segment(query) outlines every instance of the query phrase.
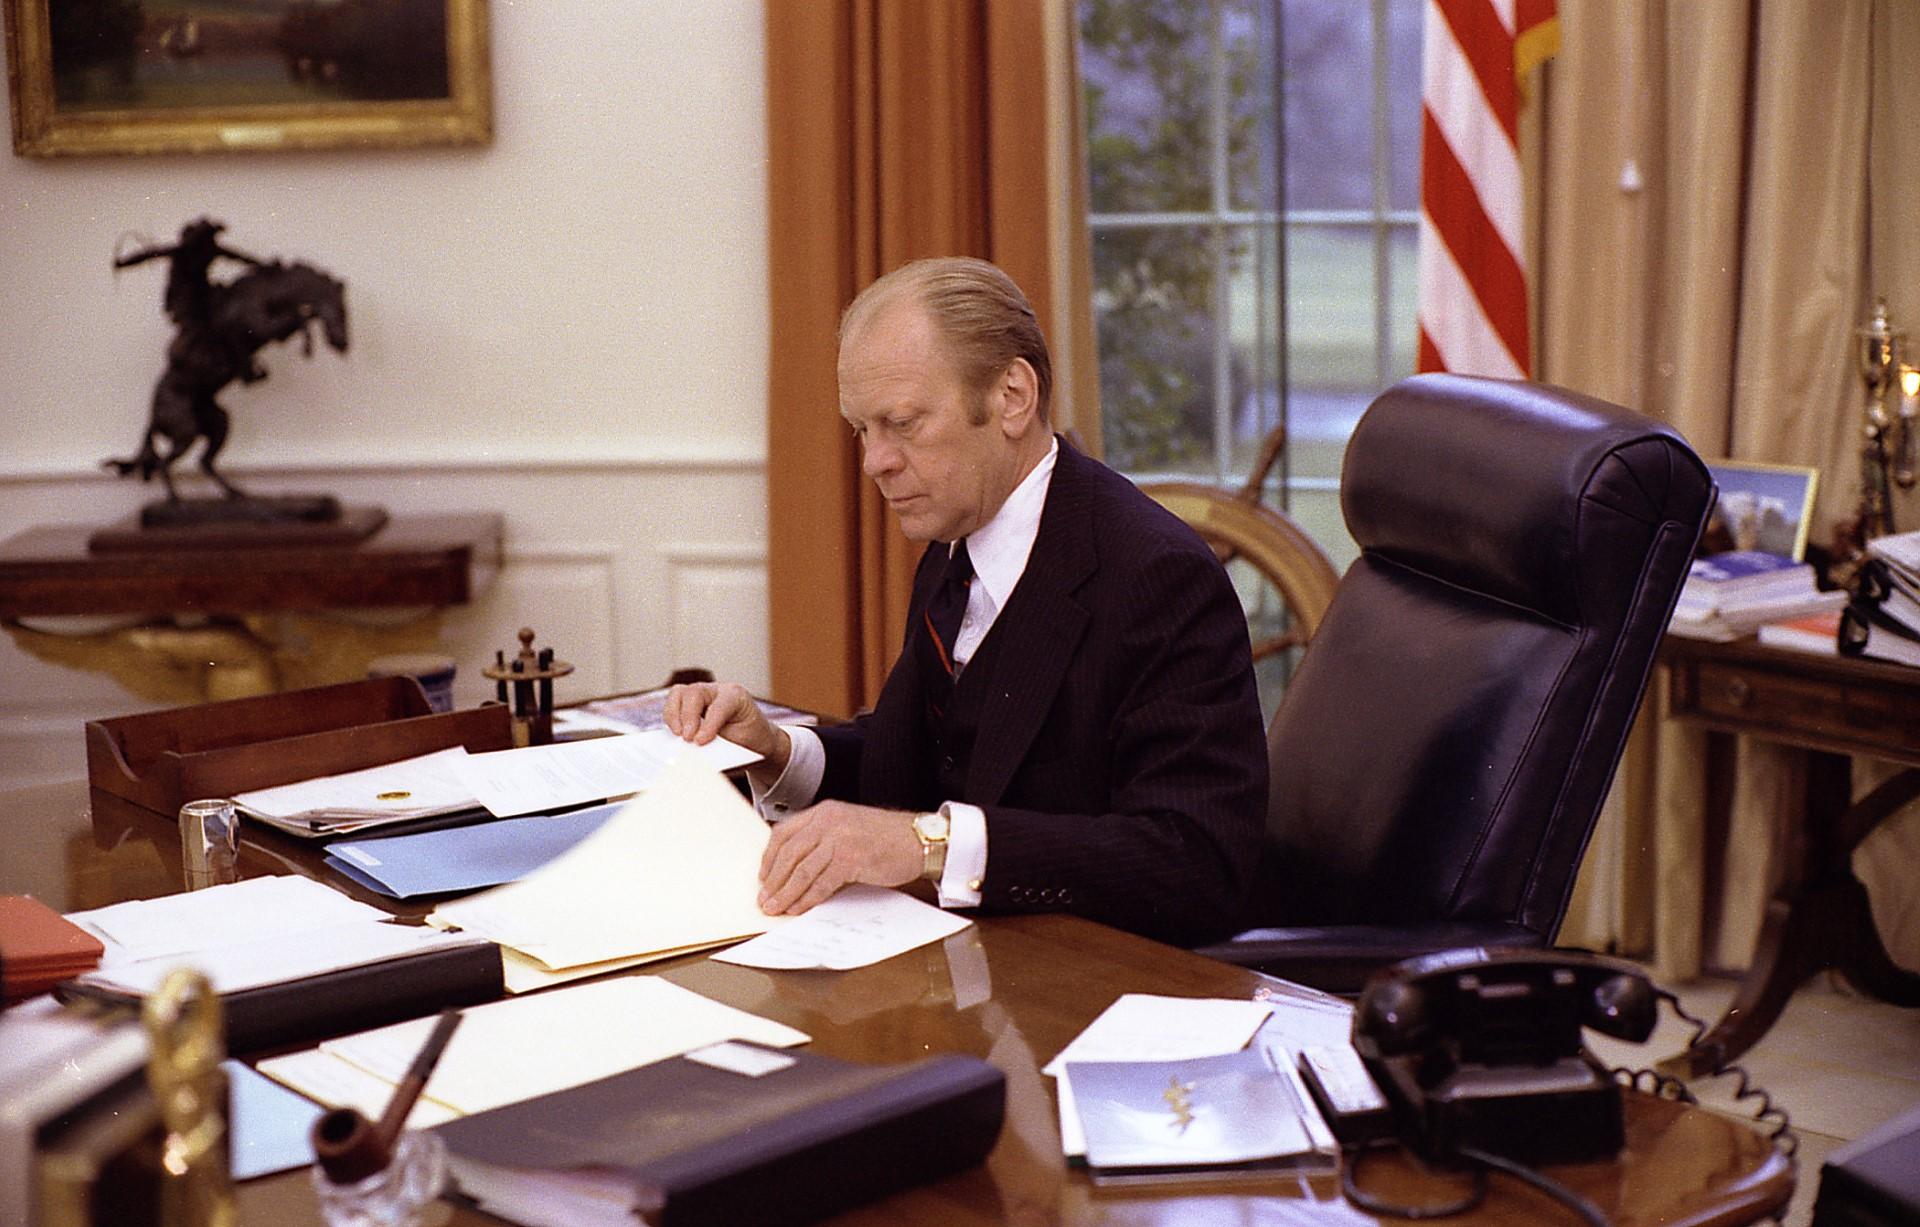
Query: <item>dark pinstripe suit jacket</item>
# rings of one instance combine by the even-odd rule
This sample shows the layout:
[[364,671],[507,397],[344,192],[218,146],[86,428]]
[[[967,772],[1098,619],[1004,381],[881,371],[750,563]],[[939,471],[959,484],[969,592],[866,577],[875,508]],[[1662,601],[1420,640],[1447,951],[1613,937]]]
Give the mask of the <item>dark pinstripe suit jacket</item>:
[[[1221,565],[1191,530],[1119,475],[1062,442],[1027,569],[989,633],[996,643],[980,726],[961,796],[942,798],[912,649],[899,656],[873,712],[822,733],[828,760],[821,796],[905,809],[933,809],[946,799],[978,804],[987,814],[988,852],[983,911],[1068,911],[1167,941],[1189,944],[1221,937],[1243,911],[1267,809],[1267,762],[1244,613]],[[916,576],[907,626],[914,628],[939,577],[944,546],[924,555]]]

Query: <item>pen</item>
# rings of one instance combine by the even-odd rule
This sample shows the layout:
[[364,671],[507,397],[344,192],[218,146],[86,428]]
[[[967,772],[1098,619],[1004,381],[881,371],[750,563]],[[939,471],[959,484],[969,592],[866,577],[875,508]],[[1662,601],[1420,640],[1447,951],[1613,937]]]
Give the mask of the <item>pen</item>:
[[391,1160],[392,1150],[405,1121],[424,1088],[463,1015],[458,1010],[445,1010],[397,1087],[378,1123],[371,1125],[356,1108],[335,1108],[322,1115],[313,1125],[312,1138],[316,1158],[329,1180],[338,1185],[355,1184],[384,1169]]

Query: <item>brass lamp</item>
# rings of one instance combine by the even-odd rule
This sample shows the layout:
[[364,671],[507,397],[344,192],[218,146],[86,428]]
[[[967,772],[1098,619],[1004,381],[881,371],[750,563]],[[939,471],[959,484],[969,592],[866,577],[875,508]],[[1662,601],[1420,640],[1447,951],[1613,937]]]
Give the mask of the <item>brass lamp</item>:
[[1905,362],[1906,334],[1891,323],[1885,298],[1877,298],[1870,323],[1854,331],[1859,343],[1857,358],[1865,389],[1861,451],[1861,493],[1854,518],[1837,527],[1829,580],[1848,587],[1864,558],[1866,541],[1896,532],[1892,496],[1895,489],[1912,489],[1916,479],[1916,410],[1920,408],[1920,370]]

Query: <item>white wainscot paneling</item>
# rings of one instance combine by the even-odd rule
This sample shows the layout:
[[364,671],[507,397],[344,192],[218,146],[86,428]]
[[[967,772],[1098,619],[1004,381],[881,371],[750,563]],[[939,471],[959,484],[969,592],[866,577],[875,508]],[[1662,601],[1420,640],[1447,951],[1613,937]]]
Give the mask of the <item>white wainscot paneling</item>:
[[767,645],[768,600],[764,549],[679,545],[667,549],[669,607],[667,617],[679,667],[702,667],[711,669],[719,680],[740,682],[755,693],[765,695],[771,681]]
[[443,623],[442,642],[460,665],[455,688],[456,706],[473,706],[494,695],[494,686],[480,671],[501,652],[510,660],[519,650],[518,631],[525,626],[535,631],[534,649],[552,648],[557,658],[574,665],[574,672],[555,683],[555,697],[558,704],[612,692],[617,685],[616,596],[614,580],[615,549],[603,546],[510,548],[506,550],[500,575],[480,602],[450,612]]
[[[516,651],[518,628],[528,626],[577,671],[555,687],[560,702],[657,685],[675,667],[699,665],[764,692],[768,679],[763,463],[755,456],[719,454],[599,462],[241,470],[233,474],[261,492],[329,491],[348,503],[379,503],[396,515],[499,509],[506,517],[504,565],[472,604],[445,611],[440,642],[458,664],[456,701],[467,706],[491,695],[481,671],[497,650]],[[29,657],[0,635],[0,673],[10,684],[0,695],[0,790],[80,777],[84,771],[83,721],[152,708],[104,676],[62,668]],[[87,473],[0,473],[0,537],[40,522],[107,522],[127,513],[149,492]]]

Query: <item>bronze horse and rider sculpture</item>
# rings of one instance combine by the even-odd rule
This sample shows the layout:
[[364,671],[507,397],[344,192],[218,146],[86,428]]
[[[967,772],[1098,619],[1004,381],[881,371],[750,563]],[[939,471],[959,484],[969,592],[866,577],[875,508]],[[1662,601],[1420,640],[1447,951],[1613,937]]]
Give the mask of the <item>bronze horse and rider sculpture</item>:
[[[153,392],[150,421],[139,451],[129,459],[107,459],[102,465],[125,477],[137,473],[144,482],[158,475],[167,490],[167,504],[179,504],[170,468],[198,439],[205,442],[197,465],[233,501],[249,497],[218,471],[215,461],[228,436],[230,417],[215,397],[232,382],[256,383],[268,375],[256,356],[264,346],[302,334],[305,355],[311,358],[316,327],[336,352],[348,349],[348,334],[343,282],[308,264],[260,260],[220,244],[222,224],[201,217],[187,224],[174,244],[150,246],[115,258],[116,270],[164,257],[171,263],[163,306],[176,327],[164,370]],[[228,283],[212,280],[211,267],[222,257],[248,266]]]

